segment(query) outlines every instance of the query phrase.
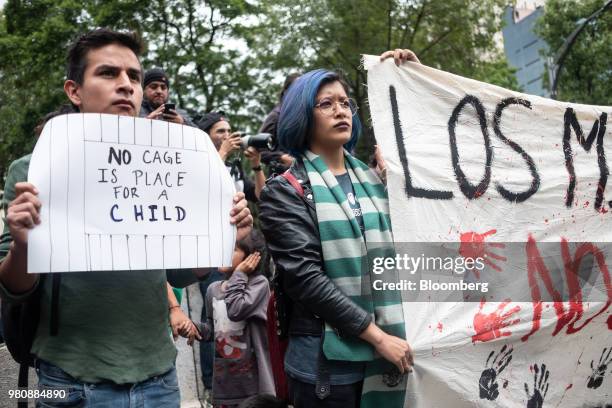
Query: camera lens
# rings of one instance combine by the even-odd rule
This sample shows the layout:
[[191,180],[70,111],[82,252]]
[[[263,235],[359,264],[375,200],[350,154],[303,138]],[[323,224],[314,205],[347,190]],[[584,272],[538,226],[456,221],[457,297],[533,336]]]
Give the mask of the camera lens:
[[276,143],[272,135],[268,133],[261,133],[256,135],[248,135],[241,138],[241,144],[243,149],[250,147],[254,147],[258,149],[276,150]]

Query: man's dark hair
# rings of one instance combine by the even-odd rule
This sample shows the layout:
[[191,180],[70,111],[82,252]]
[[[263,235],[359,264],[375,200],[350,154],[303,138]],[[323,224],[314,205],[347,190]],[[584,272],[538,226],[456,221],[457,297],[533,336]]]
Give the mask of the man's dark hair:
[[142,44],[138,36],[133,33],[126,33],[113,31],[105,28],[101,28],[89,32],[83,35],[76,40],[70,48],[67,57],[67,79],[75,81],[77,84],[82,85],[84,77],[84,73],[87,66],[87,56],[90,51],[112,44],[118,44],[126,47],[133,51],[138,58],[142,50]]

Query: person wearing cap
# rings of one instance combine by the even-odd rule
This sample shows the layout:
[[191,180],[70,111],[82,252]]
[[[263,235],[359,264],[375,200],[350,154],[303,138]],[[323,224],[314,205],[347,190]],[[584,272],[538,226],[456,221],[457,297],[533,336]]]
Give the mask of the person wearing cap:
[[240,132],[231,133],[231,126],[226,114],[222,111],[206,113],[197,123],[199,128],[207,133],[225,164],[233,179],[237,191],[244,191],[247,201],[256,203],[262,190],[265,185],[265,177],[261,164],[261,154],[255,147],[248,147],[244,152],[245,157],[249,160],[255,176],[255,183],[245,176],[240,159],[239,157],[232,160],[228,159],[233,153],[240,150],[241,146]]
[[169,110],[169,113],[165,112],[165,104],[168,103],[169,95],[169,80],[164,70],[160,68],[153,68],[145,72],[144,79],[144,91],[143,100],[139,116],[151,119],[158,119],[191,126],[196,127],[184,110],[178,108]]

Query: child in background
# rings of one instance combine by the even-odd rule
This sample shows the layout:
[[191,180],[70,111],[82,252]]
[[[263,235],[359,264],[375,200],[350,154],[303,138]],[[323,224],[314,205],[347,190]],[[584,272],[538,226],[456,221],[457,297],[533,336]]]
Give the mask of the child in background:
[[265,242],[261,232],[254,230],[246,237],[237,243],[233,256],[231,268],[221,268],[220,271],[227,274],[226,280],[212,283],[206,293],[206,303],[207,319],[201,330],[204,339],[214,337],[215,344],[213,382],[213,402],[215,407],[236,407],[244,400],[251,396],[264,393],[275,395],[275,389],[269,355],[266,330],[266,311],[270,294],[269,283],[261,271],[266,262],[261,262],[262,254],[265,254]]

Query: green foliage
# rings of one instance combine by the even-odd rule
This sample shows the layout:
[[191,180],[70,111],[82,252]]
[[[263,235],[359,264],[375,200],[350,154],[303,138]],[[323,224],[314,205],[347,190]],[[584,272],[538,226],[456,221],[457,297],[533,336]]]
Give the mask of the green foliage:
[[249,51],[239,51],[235,48],[244,45],[247,31],[244,26],[241,17],[256,13],[256,8],[244,0],[222,1],[158,1],[151,5],[152,11],[145,36],[151,46],[145,61],[146,66],[162,66],[170,77],[171,89],[181,106],[189,109],[193,112],[203,113],[220,109],[227,112],[235,128],[253,127],[249,103],[255,78],[254,64]]
[[0,17],[0,55],[4,56],[0,61],[0,169],[0,175],[4,175],[11,161],[32,150],[35,143],[34,127],[42,117],[68,101],[63,91],[66,49],[79,34],[97,27],[134,31],[142,37],[148,50],[142,60],[145,69],[155,66],[165,67],[171,79],[171,98],[193,112],[204,112],[220,108],[227,111],[236,127],[254,129],[266,113],[257,103],[255,95],[271,104],[274,92],[258,93],[254,84],[265,85],[270,77],[269,73],[254,72],[254,60],[249,54],[230,49],[226,41],[236,39],[247,40],[249,31],[239,20],[242,16],[256,14],[256,9],[244,0],[191,1],[93,0],[78,1],[74,0],[8,0]]
[[50,0],[33,0],[29,1],[7,0],[0,21],[0,55],[4,56],[0,61],[0,130],[0,175],[4,175],[11,161],[32,150],[36,140],[33,129],[38,121],[45,115],[67,102],[63,89],[66,51],[70,43],[78,34],[100,25],[98,19],[110,28],[137,27],[142,14],[134,2],[111,1],[107,2],[95,1],[83,2],[71,0],[54,1]]
[[425,64],[458,74],[516,89],[513,73],[502,56],[491,52],[494,48],[493,35],[500,27],[500,14],[505,0],[484,0],[477,2],[466,0],[283,0],[151,0],[7,0],[0,18],[0,94],[0,175],[4,174],[11,160],[31,150],[35,142],[33,129],[38,119],[67,101],[63,91],[65,54],[68,46],[77,35],[96,27],[136,31],[143,39],[147,49],[142,59],[144,69],[158,66],[165,68],[171,80],[170,99],[193,113],[202,113],[215,109],[226,110],[236,130],[254,131],[277,100],[285,74],[324,67],[343,71],[351,88],[352,97],[357,100],[365,131],[357,153],[366,159],[373,143],[365,86],[366,74],[360,67],[360,54],[379,54],[386,49],[412,48]]
[[[558,81],[558,99],[580,103],[603,105],[612,105],[612,10],[608,9],[595,20],[587,25],[579,35],[564,62]],[[538,33],[549,45],[548,57],[553,57],[569,35],[577,28],[576,22],[589,16],[603,5],[603,0],[548,0],[545,5],[545,12],[538,22]]]
[[[336,0],[318,1],[286,0],[281,4],[273,0],[263,0],[263,4],[268,11],[263,20],[258,47],[260,60],[271,69],[307,71],[318,66],[343,71],[351,89],[351,94],[360,107],[359,113],[362,123],[369,124],[370,120],[367,107],[366,74],[360,67],[360,54],[379,54],[386,50],[397,48],[409,48],[414,50],[424,64],[458,74],[516,89],[518,85],[504,58],[497,56],[482,58],[495,48],[492,36],[500,29],[501,23],[499,15],[505,0],[485,0],[477,2],[466,0],[431,1],[425,0],[410,1],[390,0]],[[370,154],[374,142],[371,126],[366,126],[357,150],[359,156],[364,160]]]

